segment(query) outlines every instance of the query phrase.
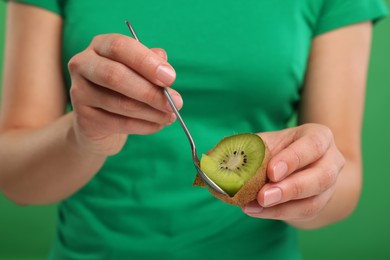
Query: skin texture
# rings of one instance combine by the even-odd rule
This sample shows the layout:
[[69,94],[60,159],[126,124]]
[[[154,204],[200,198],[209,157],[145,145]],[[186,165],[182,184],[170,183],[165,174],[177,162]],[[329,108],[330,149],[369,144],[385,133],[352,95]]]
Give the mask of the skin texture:
[[[74,57],[69,63],[72,81],[71,94],[74,112],[64,115],[65,105],[65,97],[60,55],[61,31],[62,22],[60,17],[50,12],[31,6],[10,2],[8,6],[8,16],[4,68],[3,97],[0,120],[0,188],[8,198],[20,204],[45,204],[59,201],[73,194],[90,180],[104,163],[106,157],[120,151],[126,140],[127,134],[150,134],[158,131],[175,121],[175,117],[160,87],[170,85],[175,79],[175,72],[166,60],[166,53],[160,49],[150,50],[131,38],[114,34],[97,36],[86,50]],[[182,107],[181,96],[175,91],[168,89],[177,107]],[[172,74],[163,73],[164,69]],[[50,74],[46,68],[51,68]]]
[[272,182],[268,184],[259,192],[257,201],[251,203],[243,209],[249,215],[260,218],[281,219],[300,228],[317,228],[340,220],[348,216],[356,206],[361,192],[362,178],[361,133],[367,70],[371,41],[372,25],[367,22],[346,27],[322,35],[314,39],[299,115],[299,122],[302,126],[273,133],[260,133],[261,137],[265,140],[274,156],[268,166],[267,173]]
[[[166,54],[162,49],[148,49],[131,38],[117,34],[99,35],[93,40],[88,48],[71,59],[69,66],[72,80],[71,95],[74,111],[64,116],[65,99],[60,52],[61,18],[47,11],[30,6],[9,2],[8,7],[8,20],[7,35],[2,107],[0,117],[0,188],[8,198],[19,204],[45,204],[59,201],[73,194],[90,180],[103,164],[107,157],[120,151],[128,134],[149,134],[158,131],[176,120],[160,88],[169,86],[175,81],[175,72],[167,61]],[[275,132],[259,133],[267,144],[273,156],[268,165],[267,174],[271,181],[261,189],[256,200],[243,207],[244,213],[257,218],[281,219],[299,228],[317,228],[341,220],[350,214],[357,203],[360,193],[362,175],[360,141],[366,74],[370,46],[371,26],[368,22],[329,32],[314,39],[299,115],[300,127]],[[178,108],[182,106],[180,94],[169,88]],[[52,70],[47,73],[48,66]]]

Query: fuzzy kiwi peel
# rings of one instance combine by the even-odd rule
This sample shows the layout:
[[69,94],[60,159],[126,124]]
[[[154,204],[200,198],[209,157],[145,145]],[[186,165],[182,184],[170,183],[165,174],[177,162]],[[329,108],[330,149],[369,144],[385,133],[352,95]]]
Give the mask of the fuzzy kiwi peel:
[[[264,186],[267,181],[266,168],[270,158],[270,154],[266,145],[262,139],[258,135],[250,133],[242,133],[223,138],[218,144],[205,155],[202,155],[200,166],[203,172],[227,193],[230,195],[228,196],[221,194],[209,188],[209,191],[217,198],[227,203],[239,206],[243,206],[251,201],[255,200],[260,189]],[[195,186],[207,187],[202,178],[197,174],[194,183]]]

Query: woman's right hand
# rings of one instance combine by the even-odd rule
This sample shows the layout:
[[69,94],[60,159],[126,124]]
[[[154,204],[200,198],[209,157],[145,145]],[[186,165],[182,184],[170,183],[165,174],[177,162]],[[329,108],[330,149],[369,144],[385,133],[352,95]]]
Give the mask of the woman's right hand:
[[[175,81],[176,75],[175,71],[167,61],[165,51],[161,49],[149,49],[134,39],[123,35],[115,34],[106,34],[95,37],[88,48],[71,59],[68,65],[72,81],[70,93],[74,111],[73,130],[77,143],[90,152],[107,156],[119,152],[123,146],[129,134],[151,134],[174,122],[176,118],[174,113],[162,91],[161,87],[169,87]],[[178,108],[182,106],[181,96],[174,90],[170,88],[168,90]]]

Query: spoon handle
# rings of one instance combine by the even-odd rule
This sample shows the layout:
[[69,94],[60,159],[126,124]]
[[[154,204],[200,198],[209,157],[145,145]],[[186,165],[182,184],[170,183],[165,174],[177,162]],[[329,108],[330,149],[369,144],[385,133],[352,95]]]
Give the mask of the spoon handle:
[[198,160],[196,153],[196,149],[195,144],[191,135],[186,125],[174,103],[167,89],[165,88],[164,87],[163,91],[169,103],[173,110],[183,129],[190,143],[191,149],[193,154],[192,154],[194,159]]
[[[191,147],[193,161],[198,173],[202,178],[208,185],[210,187],[216,191],[227,196],[229,195],[224,191],[207,176],[200,168],[200,162],[196,152],[196,149],[195,144],[191,135],[189,131],[173,101],[167,89],[164,86],[163,90],[164,94],[173,110],[183,129],[190,143]],[[140,42],[133,28],[128,20],[126,20],[126,24],[134,38],[136,41]]]
[[[190,143],[193,159],[199,162],[199,160],[196,153],[196,149],[195,144],[191,135],[186,125],[178,111],[167,89],[164,86],[163,90],[164,94],[166,97],[175,114],[181,125]],[[135,40],[140,41],[135,32],[133,28],[128,20],[126,20],[126,24],[129,29]]]

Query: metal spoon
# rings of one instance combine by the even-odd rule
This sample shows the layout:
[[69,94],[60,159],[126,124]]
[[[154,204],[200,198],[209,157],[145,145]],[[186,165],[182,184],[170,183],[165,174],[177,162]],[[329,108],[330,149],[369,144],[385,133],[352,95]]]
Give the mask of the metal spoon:
[[[192,152],[192,157],[195,167],[197,171],[200,176],[209,187],[218,192],[227,196],[230,196],[224,191],[216,184],[201,170],[200,166],[200,162],[196,152],[196,149],[195,144],[191,135],[187,127],[179,113],[169,93],[166,87],[162,88],[165,95],[176,116],[180,123],[190,143]],[[126,20],[126,24],[134,38],[136,40],[140,42],[133,28],[128,20]]]

